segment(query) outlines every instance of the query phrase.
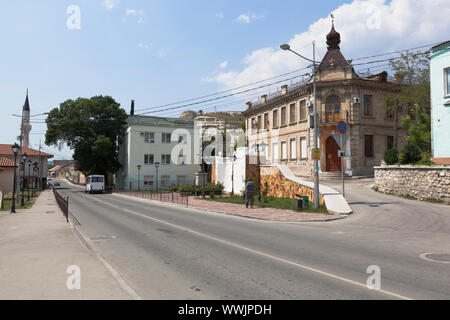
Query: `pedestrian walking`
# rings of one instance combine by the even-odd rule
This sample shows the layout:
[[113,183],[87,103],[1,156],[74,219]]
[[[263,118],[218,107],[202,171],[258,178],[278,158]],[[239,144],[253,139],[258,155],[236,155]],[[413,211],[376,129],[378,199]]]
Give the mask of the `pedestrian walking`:
[[253,208],[255,192],[255,185],[253,181],[248,181],[245,188],[245,194],[246,198],[245,203],[247,209],[249,206],[252,208]]

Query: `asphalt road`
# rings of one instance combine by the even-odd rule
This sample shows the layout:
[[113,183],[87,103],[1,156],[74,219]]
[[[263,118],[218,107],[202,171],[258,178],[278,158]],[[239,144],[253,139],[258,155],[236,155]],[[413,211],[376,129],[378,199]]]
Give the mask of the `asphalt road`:
[[[370,189],[370,180],[352,182],[347,187],[348,199],[356,214],[344,220],[324,223],[285,223],[261,221],[173,206],[115,195],[84,195],[83,188],[63,182],[60,192],[70,196],[70,210],[81,224],[81,229],[95,249],[102,254],[136,292],[144,299],[450,299],[450,264],[427,261],[418,257],[427,252],[450,253],[450,206],[413,201],[377,193]],[[381,271],[381,290],[367,289],[367,268],[373,265],[379,266]]]

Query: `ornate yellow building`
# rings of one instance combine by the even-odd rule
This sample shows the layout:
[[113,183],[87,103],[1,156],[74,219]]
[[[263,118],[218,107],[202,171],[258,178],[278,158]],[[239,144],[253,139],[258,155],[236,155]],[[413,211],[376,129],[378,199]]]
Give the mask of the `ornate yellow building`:
[[[387,102],[387,97],[394,97],[401,91],[402,85],[399,81],[389,81],[387,71],[367,77],[358,76],[350,62],[346,60],[340,50],[340,35],[333,26],[327,37],[328,51],[317,69],[317,106],[319,129],[319,144],[321,152],[320,168],[322,172],[339,172],[341,168],[341,159],[338,155],[339,147],[333,136],[337,132],[337,123],[342,120],[347,121],[349,138],[343,149],[347,152],[348,157],[343,159],[346,173],[350,175],[373,175],[373,166],[379,165],[386,150],[393,147],[402,148],[405,143],[405,130],[400,128],[400,120],[407,111],[395,108]],[[261,97],[261,101],[256,104],[248,103],[245,111],[248,147],[253,151],[259,143],[263,163],[288,165],[296,175],[309,177],[313,175],[312,149],[314,144],[313,135],[313,82],[311,78],[307,83],[290,87],[282,86],[281,93],[269,98],[265,95]]]

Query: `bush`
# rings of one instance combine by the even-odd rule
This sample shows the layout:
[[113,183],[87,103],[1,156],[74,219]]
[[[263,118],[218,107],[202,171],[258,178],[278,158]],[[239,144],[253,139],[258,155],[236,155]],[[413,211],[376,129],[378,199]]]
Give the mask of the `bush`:
[[427,152],[422,152],[421,156],[421,160],[420,160],[419,164],[424,165],[425,165],[429,166],[433,164],[432,157],[431,153]]
[[169,191],[174,192],[178,192],[179,188],[177,185],[174,184],[173,183],[169,189]]
[[420,148],[417,145],[413,144],[409,144],[405,146],[405,148],[401,151],[400,156],[400,160],[401,164],[414,164],[421,160],[422,156]]
[[399,162],[399,152],[397,149],[393,148],[393,149],[386,150],[384,154],[384,161],[385,161],[387,165],[393,165]]

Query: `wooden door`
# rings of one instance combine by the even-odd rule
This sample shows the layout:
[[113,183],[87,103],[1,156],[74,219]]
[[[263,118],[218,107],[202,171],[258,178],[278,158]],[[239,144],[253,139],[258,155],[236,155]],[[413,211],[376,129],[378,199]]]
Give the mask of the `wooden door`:
[[329,137],[326,141],[326,171],[330,171],[337,172],[341,171],[341,158],[338,157],[339,146],[338,145],[333,137]]

